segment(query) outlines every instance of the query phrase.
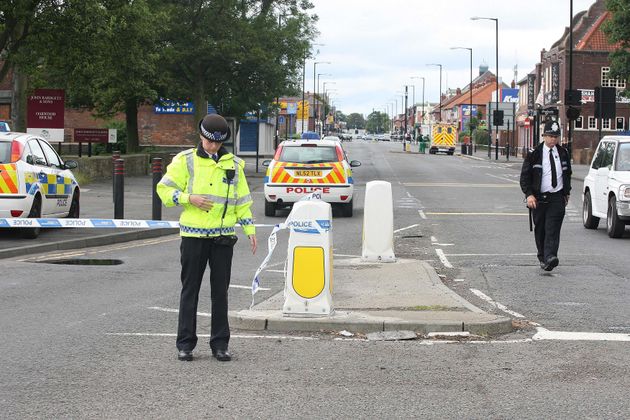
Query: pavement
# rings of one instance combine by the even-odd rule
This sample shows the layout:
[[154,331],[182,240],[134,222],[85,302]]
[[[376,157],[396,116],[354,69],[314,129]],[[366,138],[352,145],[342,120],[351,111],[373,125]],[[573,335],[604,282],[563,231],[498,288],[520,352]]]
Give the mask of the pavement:
[[[512,332],[512,322],[510,318],[485,312],[465,300],[443,284],[434,269],[426,262],[414,260],[399,260],[393,263],[367,263],[355,258],[335,258],[334,263],[333,313],[329,316],[319,317],[288,316],[282,313],[283,291],[249,309],[230,312],[229,317],[233,328],[251,330],[282,331],[347,331],[354,334],[383,333],[385,340],[392,333],[407,331],[419,334],[434,332],[467,332],[478,335],[493,335]],[[22,239],[13,231],[0,231],[0,259],[37,253],[105,245],[177,233],[177,229],[44,229],[37,240]],[[151,219],[152,205],[152,176],[125,178],[124,190],[125,218],[137,220]],[[83,186],[81,201],[81,218],[113,218],[112,179],[104,179]],[[255,159],[247,157],[246,176],[250,178],[261,178],[265,175],[263,166],[255,173]],[[179,208],[162,208],[162,220],[178,220]],[[573,178],[583,179],[588,170],[588,165],[575,165]],[[474,155],[464,157],[488,161],[487,152],[479,152]],[[510,158],[510,162],[523,162],[518,158]],[[499,158],[505,163],[505,156]]]

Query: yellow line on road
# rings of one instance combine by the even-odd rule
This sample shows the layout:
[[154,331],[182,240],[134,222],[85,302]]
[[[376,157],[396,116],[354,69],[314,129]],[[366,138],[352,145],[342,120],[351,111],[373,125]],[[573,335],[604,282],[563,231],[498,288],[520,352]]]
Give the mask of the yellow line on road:
[[478,188],[510,188],[521,187],[516,184],[481,184],[459,183],[419,183],[409,182],[407,183],[402,183],[403,186],[412,187],[455,187]]
[[528,213],[502,213],[480,212],[425,212],[426,215],[437,215],[460,216],[528,216]]

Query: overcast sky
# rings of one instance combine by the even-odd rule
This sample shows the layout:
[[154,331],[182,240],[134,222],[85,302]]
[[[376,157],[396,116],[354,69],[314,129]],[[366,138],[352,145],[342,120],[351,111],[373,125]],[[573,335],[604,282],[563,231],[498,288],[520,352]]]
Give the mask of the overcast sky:
[[[319,16],[318,28],[321,33],[315,42],[325,45],[313,47],[317,52],[316,61],[330,61],[332,64],[317,64],[316,71],[319,76],[320,91],[324,90],[324,83],[338,109],[345,113],[358,112],[367,116],[373,109],[385,112],[387,104],[397,99],[400,112],[404,85],[415,85],[415,102],[422,101],[422,80],[413,77],[425,77],[425,100],[435,102],[439,100],[439,67],[425,65],[431,63],[442,64],[442,90],[466,86],[470,78],[470,54],[468,50],[450,50],[456,46],[473,48],[473,77],[477,77],[480,64],[486,63],[492,72],[496,72],[495,55],[495,22],[490,20],[470,20],[474,16],[499,18],[499,77],[508,84],[514,79],[514,67],[518,66],[518,81],[527,75],[539,60],[541,50],[550,48],[569,25],[569,0],[313,0],[315,7],[313,12]],[[306,90],[313,91],[313,60],[308,60],[306,66]],[[587,9],[595,0],[573,0],[574,14]],[[414,89],[409,87],[409,101],[411,105]]]

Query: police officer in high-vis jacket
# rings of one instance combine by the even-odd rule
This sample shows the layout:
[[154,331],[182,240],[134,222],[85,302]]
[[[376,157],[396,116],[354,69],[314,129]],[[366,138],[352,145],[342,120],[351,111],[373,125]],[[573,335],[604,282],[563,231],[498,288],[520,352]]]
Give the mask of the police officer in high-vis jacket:
[[535,227],[534,232],[538,258],[541,267],[546,271],[551,271],[559,264],[558,253],[561,227],[565,213],[565,207],[568,203],[571,189],[571,176],[572,172],[569,154],[566,149],[558,144],[560,129],[558,122],[554,121],[546,121],[542,136],[544,141],[532,150],[523,162],[520,180],[520,186],[526,197],[527,206],[532,210]]
[[233,247],[236,241],[235,224],[239,222],[250,241],[252,253],[256,251],[257,244],[251,210],[252,200],[243,169],[244,161],[229,153],[222,144],[230,137],[230,131],[226,120],[218,114],[209,114],[199,123],[200,141],[197,147],[177,154],[168,166],[167,171],[157,186],[157,191],[165,207],[179,206],[183,208],[180,218],[181,252],[181,289],[177,340],[178,360],[189,361],[193,359],[193,350],[197,343],[196,326],[198,297],[206,265],[210,267],[211,303],[211,327],[210,346],[213,356],[219,361],[228,361],[232,358],[228,350],[230,335],[228,320],[228,289],[230,281]]

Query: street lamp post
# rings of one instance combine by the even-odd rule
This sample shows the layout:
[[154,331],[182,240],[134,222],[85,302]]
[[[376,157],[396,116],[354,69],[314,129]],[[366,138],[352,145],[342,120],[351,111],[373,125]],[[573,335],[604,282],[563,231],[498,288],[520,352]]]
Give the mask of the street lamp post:
[[[315,115],[317,103],[316,92],[317,87],[316,86],[317,81],[316,72],[316,68],[318,64],[331,64],[331,62],[327,61],[321,61],[317,62],[314,62],[313,79],[314,77],[313,84],[314,84],[313,91],[313,101],[314,115],[316,118],[316,113]],[[316,129],[316,127],[313,128]]]
[[[498,18],[486,17],[471,17],[471,20],[491,20],[495,22],[495,59],[496,63],[495,88],[495,103],[496,103],[494,112],[498,117],[499,105],[499,93],[498,54]],[[499,138],[497,121],[493,117],[493,122],[495,126],[496,145],[495,156],[495,160],[498,160],[498,146]],[[491,139],[489,139],[489,145],[488,156],[491,160]]]
[[[317,76],[317,86],[315,94],[318,98],[320,93],[319,89],[320,83],[319,85],[319,80],[320,76],[329,76],[332,74],[326,73],[318,73]],[[315,117],[316,125],[319,122],[321,113],[320,109],[319,98],[317,99],[318,103],[318,104],[316,108],[316,119]],[[315,127],[315,131],[317,131],[317,127]]]
[[422,98],[421,125],[424,123],[424,115],[425,91],[425,78],[423,77],[412,77],[412,79],[422,79]]
[[[468,47],[451,47],[452,50],[459,49],[468,50],[470,53],[470,71],[469,94],[469,133],[470,137],[469,141],[472,142],[472,127],[471,122],[473,115],[473,88],[472,84],[473,78],[473,49]],[[463,114],[462,115],[462,132],[464,128],[463,123],[464,123]]]
[[439,119],[440,123],[442,120],[442,97],[441,93],[442,85],[442,64],[433,63],[431,64],[427,64],[427,66],[439,66],[440,70],[440,76],[439,81],[440,79],[439,86]]
[[[303,72],[302,79],[303,83],[302,96],[302,115],[300,116],[304,117],[305,91],[305,81],[306,65],[306,61],[309,54],[305,54],[303,68]],[[326,44],[319,43],[315,43],[311,45],[314,46],[323,46]],[[301,131],[304,132],[304,118],[302,118],[302,124]]]

